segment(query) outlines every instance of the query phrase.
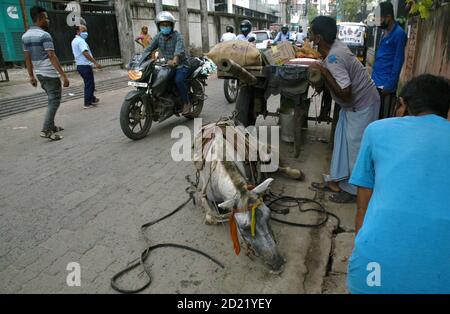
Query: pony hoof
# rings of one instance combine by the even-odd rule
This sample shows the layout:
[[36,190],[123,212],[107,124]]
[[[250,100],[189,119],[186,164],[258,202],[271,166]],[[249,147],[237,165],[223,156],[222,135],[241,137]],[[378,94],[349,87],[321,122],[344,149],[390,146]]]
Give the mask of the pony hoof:
[[210,225],[217,225],[218,223],[216,219],[211,215],[210,214],[206,214],[205,219],[205,224]]

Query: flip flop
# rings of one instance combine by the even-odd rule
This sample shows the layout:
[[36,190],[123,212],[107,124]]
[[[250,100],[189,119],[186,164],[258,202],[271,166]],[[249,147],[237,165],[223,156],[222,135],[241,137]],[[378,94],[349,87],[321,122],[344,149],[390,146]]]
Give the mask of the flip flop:
[[62,139],[64,137],[51,131],[46,131],[48,132],[43,131],[40,133],[40,137],[47,138],[53,141],[57,141]]
[[64,130],[64,128],[60,126],[55,126],[52,131],[55,132],[59,132]]
[[342,191],[329,196],[329,200],[332,202],[341,204],[348,203],[352,203],[356,202],[356,196],[344,191]]
[[335,193],[339,193],[329,188],[329,186],[324,183],[318,182],[312,182],[311,185],[312,188],[316,190],[320,190],[322,191]]

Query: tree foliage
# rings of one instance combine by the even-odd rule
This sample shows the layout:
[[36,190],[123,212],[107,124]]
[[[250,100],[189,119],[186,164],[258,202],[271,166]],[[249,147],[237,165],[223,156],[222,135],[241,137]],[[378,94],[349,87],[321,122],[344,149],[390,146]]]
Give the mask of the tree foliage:
[[350,22],[354,22],[356,19],[357,15],[360,10],[361,5],[361,1],[359,0],[338,0],[338,12],[340,16],[342,21]]
[[427,19],[429,16],[429,11],[431,7],[433,4],[433,0],[407,0],[407,4],[411,7],[410,12],[412,14],[420,14],[421,19]]
[[319,13],[317,7],[313,5],[311,5],[308,10],[307,15],[309,23],[311,23],[314,18],[318,16]]

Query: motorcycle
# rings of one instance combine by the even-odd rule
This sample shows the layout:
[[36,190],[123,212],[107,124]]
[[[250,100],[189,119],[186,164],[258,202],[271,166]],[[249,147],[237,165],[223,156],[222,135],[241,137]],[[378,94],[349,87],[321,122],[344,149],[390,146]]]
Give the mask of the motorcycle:
[[[167,64],[164,59],[152,60],[149,53],[144,53],[135,55],[129,65],[128,75],[131,80],[128,85],[137,88],[127,94],[120,110],[120,125],[123,132],[127,137],[133,140],[138,140],[144,138],[148,133],[151,127],[153,121],[157,122],[161,122],[167,119],[173,115],[180,116],[182,105],[178,90],[173,82],[175,72],[175,68]],[[198,117],[202,110],[205,98],[205,89],[208,72],[204,67],[208,60],[203,58],[193,57],[188,58],[189,68],[187,80],[188,93],[193,112],[185,116],[190,119]]]

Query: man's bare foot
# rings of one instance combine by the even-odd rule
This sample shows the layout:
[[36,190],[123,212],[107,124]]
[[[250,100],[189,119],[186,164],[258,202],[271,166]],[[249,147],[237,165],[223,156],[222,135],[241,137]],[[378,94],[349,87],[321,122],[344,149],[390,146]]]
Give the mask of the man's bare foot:
[[328,181],[330,182],[327,182],[328,186],[332,191],[336,192],[340,192],[341,190],[337,182],[332,181]]
[[326,192],[340,192],[341,190],[338,185],[338,183],[333,181],[330,181],[328,182],[323,183],[313,182],[311,185],[312,188],[316,190],[322,190]]

